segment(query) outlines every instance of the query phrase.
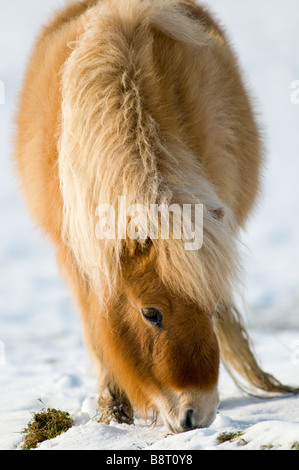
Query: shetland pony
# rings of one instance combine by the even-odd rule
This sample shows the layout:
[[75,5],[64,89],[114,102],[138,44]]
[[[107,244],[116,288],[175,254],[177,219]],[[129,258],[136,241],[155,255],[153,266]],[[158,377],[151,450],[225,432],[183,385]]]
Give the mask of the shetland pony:
[[[262,144],[249,97],[243,83],[238,64],[223,31],[207,11],[190,0],[80,0],[66,7],[42,31],[28,66],[18,109],[15,159],[24,194],[33,217],[55,244],[60,268],[78,303],[82,314],[85,341],[93,359],[99,380],[99,404],[103,421],[133,422],[133,409],[158,412],[172,431],[177,432],[210,425],[219,404],[217,387],[220,358],[238,384],[248,391],[263,391],[271,394],[295,391],[261,370],[251,351],[248,337],[232,298],[239,278],[240,265],[237,247],[238,232],[244,225],[257,197],[263,156]],[[147,211],[151,204],[203,204],[203,244],[200,250],[185,250],[184,240],[170,235],[169,239],[144,237],[99,240],[96,236],[97,206],[108,203],[119,217],[117,201],[121,195],[131,204],[143,204]]]

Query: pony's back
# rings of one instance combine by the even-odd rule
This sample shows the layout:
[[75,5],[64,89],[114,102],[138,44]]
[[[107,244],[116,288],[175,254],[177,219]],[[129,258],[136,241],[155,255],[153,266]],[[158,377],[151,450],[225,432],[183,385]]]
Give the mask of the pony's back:
[[[102,300],[106,286],[113,292],[119,270],[124,241],[117,238],[99,243],[94,236],[97,222],[95,215],[99,204],[110,204],[118,217],[118,199],[125,196],[127,205],[142,204],[149,208],[150,204],[204,204],[204,244],[199,252],[187,252],[181,241],[155,241],[159,268],[165,282],[195,300],[205,304],[214,304],[220,297],[223,301],[229,297],[236,272],[237,257],[234,244],[237,226],[242,223],[255,195],[257,183],[257,164],[260,157],[258,133],[251,115],[249,103],[238,74],[234,59],[222,34],[206,14],[189,2],[167,1],[143,2],[132,0],[128,2],[100,2],[85,15],[86,29],[78,39],[62,70],[62,118],[59,145],[58,168],[64,206],[62,231],[64,239],[70,246],[83,272],[94,284]],[[245,164],[252,177],[242,176]],[[222,77],[228,73],[232,78],[223,82]],[[95,270],[95,259],[102,268]],[[223,216],[219,222],[217,212]],[[241,121],[241,113],[247,116]]]
[[[65,96],[63,89],[63,71],[67,74],[65,63],[75,59],[78,44],[87,46],[88,30],[97,29],[98,36],[94,36],[94,52],[99,51],[111,40],[111,47],[105,50],[104,56],[93,57],[90,67],[103,82],[98,84],[98,106],[102,105],[104,93],[118,88],[119,96],[114,96],[116,108],[121,100],[130,98],[125,92],[131,79],[135,103],[141,96],[143,109],[134,107],[135,112],[147,113],[148,125],[159,126],[161,134],[175,136],[181,143],[199,162],[202,168],[202,175],[211,183],[222,202],[232,210],[239,225],[243,224],[256,198],[259,184],[259,173],[262,156],[259,133],[254,118],[249,98],[242,82],[238,65],[223,32],[206,11],[191,1],[157,0],[153,2],[143,2],[135,0],[117,2],[111,1],[84,0],[73,4],[58,14],[42,32],[38,40],[27,70],[17,118],[18,129],[16,152],[16,160],[23,177],[29,182],[23,185],[36,217],[44,224],[50,221],[52,205],[46,195],[52,192],[59,198],[58,179],[49,192],[48,170],[57,175],[58,145],[61,134],[61,101]],[[84,81],[89,79],[95,88],[94,76],[86,74]],[[56,213],[51,222],[59,226]],[[84,116],[87,127],[91,116]],[[105,118],[109,121],[114,119],[106,113]],[[101,117],[108,110],[101,108]],[[47,221],[42,215],[48,212]],[[131,120],[139,117],[131,114]],[[35,192],[38,180],[41,184]],[[85,56],[86,62],[92,56]],[[102,91],[100,85],[106,85]]]

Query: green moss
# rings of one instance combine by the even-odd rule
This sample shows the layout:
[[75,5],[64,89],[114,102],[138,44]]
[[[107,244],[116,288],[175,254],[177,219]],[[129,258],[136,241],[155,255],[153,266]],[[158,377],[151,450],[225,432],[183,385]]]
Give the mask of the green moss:
[[[217,436],[217,440],[218,444],[221,444],[228,441],[232,442],[233,441],[244,434],[243,433],[242,431],[238,431],[236,432],[224,432]],[[241,444],[239,445],[247,445],[244,443],[247,441],[241,440],[245,442],[239,443]]]
[[73,425],[73,420],[69,414],[69,413],[62,411],[48,408],[47,410],[43,409],[40,413],[33,413],[33,419],[24,430],[23,433],[26,434],[22,448],[26,450],[34,449],[40,443],[54,438],[66,431]]
[[263,445],[261,446],[261,450],[271,450],[275,447],[271,444],[266,444],[268,445]]
[[242,438],[238,440],[237,443],[238,446],[244,446],[248,444],[248,440],[247,442],[246,440]]

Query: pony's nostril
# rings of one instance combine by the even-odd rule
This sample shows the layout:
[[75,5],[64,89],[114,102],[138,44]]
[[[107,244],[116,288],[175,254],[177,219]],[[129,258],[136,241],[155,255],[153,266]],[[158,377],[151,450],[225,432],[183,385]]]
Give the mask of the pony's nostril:
[[184,417],[182,422],[182,426],[185,431],[187,431],[193,429],[194,427],[193,419],[194,411],[193,409],[187,409],[184,414]]

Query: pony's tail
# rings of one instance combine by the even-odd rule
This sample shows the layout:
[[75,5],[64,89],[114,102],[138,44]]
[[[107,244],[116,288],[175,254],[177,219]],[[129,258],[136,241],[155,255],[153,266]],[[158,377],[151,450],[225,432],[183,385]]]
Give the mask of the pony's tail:
[[248,394],[260,397],[263,396],[275,396],[285,394],[299,394],[299,389],[291,386],[282,384],[274,377],[270,374],[263,371],[259,365],[252,350],[249,337],[238,310],[234,305],[219,304],[214,318],[215,326],[215,330],[219,343],[222,363],[236,384],[240,388]]

